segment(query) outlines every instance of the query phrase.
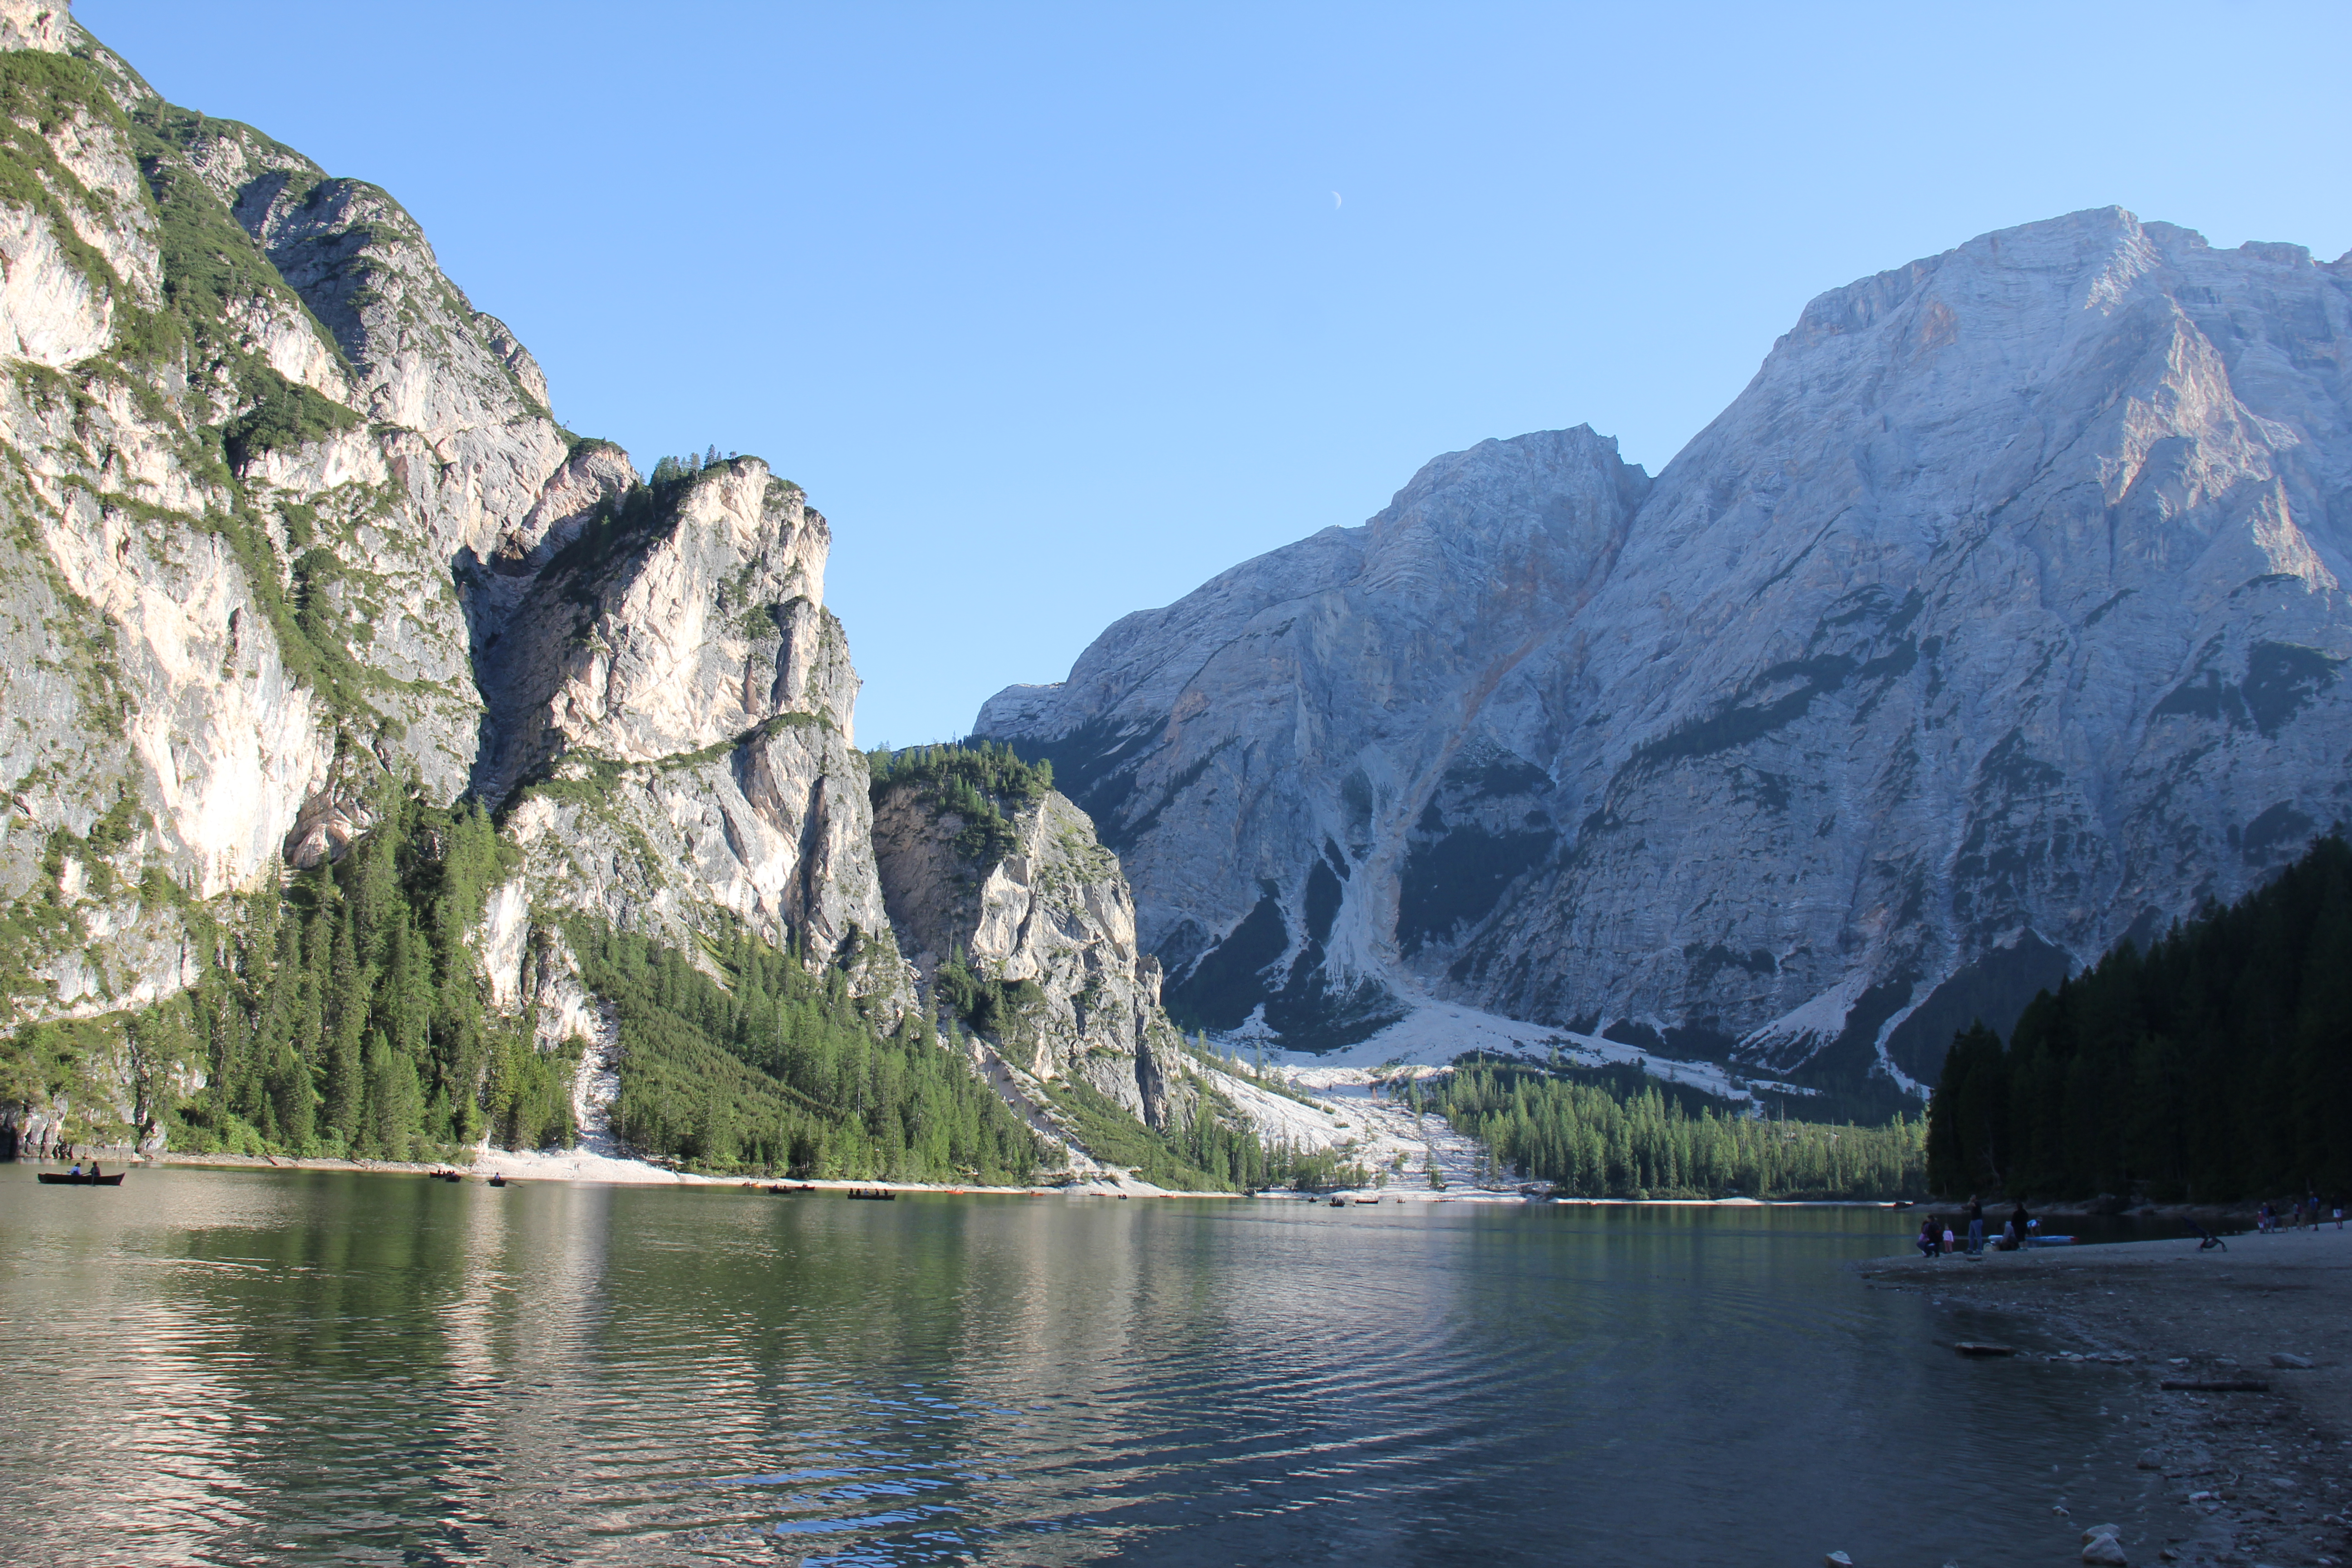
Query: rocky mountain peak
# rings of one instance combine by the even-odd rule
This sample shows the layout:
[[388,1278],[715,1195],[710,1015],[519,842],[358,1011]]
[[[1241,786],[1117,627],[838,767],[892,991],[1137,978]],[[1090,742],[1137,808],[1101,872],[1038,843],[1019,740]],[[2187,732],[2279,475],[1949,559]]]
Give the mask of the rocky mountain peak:
[[2352,331],[2345,278],[2291,246],[2215,250],[2196,234],[2107,207],[1990,235],[1814,299],[1737,399],[1650,484],[1585,430],[1488,444],[1433,464],[1366,530],[1329,531],[1231,571],[1174,605],[1117,622],[1056,688],[1014,688],[985,706],[975,728],[1044,756],[1123,853],[1177,1009],[1221,1029],[1260,1026],[1308,1048],[1359,1037],[1426,997],[1852,1083],[1930,1077],[1955,1009],[2010,1010],[2067,963],[2247,886],[2343,807],[2342,589],[2352,465],[2338,346]]

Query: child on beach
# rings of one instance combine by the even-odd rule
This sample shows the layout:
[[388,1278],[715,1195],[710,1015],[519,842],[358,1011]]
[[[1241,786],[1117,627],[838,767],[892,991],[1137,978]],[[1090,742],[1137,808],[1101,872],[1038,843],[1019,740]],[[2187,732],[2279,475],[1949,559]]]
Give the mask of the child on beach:
[[1937,1255],[1938,1248],[1936,1232],[1937,1222],[1931,1216],[1923,1220],[1916,1242],[1916,1247],[1924,1257],[1934,1257]]

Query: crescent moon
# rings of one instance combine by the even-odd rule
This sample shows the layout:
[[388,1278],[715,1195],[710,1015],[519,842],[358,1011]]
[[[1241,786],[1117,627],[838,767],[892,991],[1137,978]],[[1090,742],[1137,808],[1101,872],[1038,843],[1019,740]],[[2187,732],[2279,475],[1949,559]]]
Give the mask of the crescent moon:
[[1332,193],[1334,200],[1335,210],[1339,209],[1342,205],[1340,193],[1334,191]]

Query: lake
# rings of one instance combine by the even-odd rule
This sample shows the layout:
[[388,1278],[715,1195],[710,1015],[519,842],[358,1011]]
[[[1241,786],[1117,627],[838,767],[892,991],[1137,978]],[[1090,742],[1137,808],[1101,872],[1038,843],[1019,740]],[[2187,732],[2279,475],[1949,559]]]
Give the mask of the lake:
[[1867,1288],[1846,1265],[1903,1248],[1914,1216],[1866,1208],[1546,1207],[937,1196],[880,1204],[708,1188],[448,1184],[416,1177],[274,1171],[137,1170],[119,1191],[37,1187],[30,1166],[0,1167],[0,1505],[10,1561],[271,1563],[1815,1563],[1842,1547],[1860,1564],[2073,1561],[2073,1531],[2050,1509],[2097,1458],[2111,1467],[2131,1433],[2100,1405],[2123,1373],[2039,1362],[1962,1363],[1950,1341],[2016,1327],[1952,1317],[1923,1296]]

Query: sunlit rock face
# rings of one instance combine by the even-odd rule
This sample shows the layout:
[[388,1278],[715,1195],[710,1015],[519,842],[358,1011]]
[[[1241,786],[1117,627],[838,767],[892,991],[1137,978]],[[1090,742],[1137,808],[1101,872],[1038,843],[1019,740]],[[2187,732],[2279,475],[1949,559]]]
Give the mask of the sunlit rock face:
[[234,899],[344,852],[391,790],[500,811],[524,865],[482,933],[493,971],[562,952],[561,920],[583,913],[702,952],[697,936],[749,929],[820,963],[843,959],[860,994],[911,1001],[874,869],[865,765],[851,740],[856,679],[841,625],[823,605],[826,521],[754,458],[692,465],[648,488],[621,448],[562,430],[530,353],[444,275],[420,227],[387,192],[328,172],[254,129],[171,105],[54,5],[0,0],[0,85],[13,107],[4,161],[28,173],[0,204],[0,758],[10,809],[0,827],[0,903],[12,910],[8,993],[23,1018],[110,1013],[159,1000],[192,983],[216,927],[241,918]]
[[1951,1030],[1979,1012],[2000,1022],[2067,965],[2252,885],[2342,814],[2352,793],[2344,578],[2352,513],[2344,344],[2352,340],[2352,268],[2281,244],[2218,251],[2190,232],[2105,208],[2001,232],[1816,299],[1730,406],[1651,482],[1587,430],[1528,436],[1437,459],[1365,528],[1330,531],[1234,569],[1174,605],[1111,626],[1058,687],[1010,689],[983,708],[977,731],[1045,755],[1122,855],[1178,1010],[1223,1028],[1255,1018],[1307,1047],[1359,1037],[1422,994],[1823,1077],[1882,1068],[1932,1079]]
[[961,960],[982,982],[1001,987],[1007,1001],[988,1021],[986,1050],[1030,1079],[1082,1079],[1150,1125],[1162,1126],[1196,1098],[1186,1083],[1181,1045],[1160,1005],[1160,966],[1137,944],[1133,898],[1116,858],[1097,843],[1092,823],[1062,795],[1050,791],[1010,814],[1011,842],[1003,853],[969,853],[959,844],[967,822],[919,783],[883,784],[872,823],[878,871],[899,946],[928,984],[945,963]]

